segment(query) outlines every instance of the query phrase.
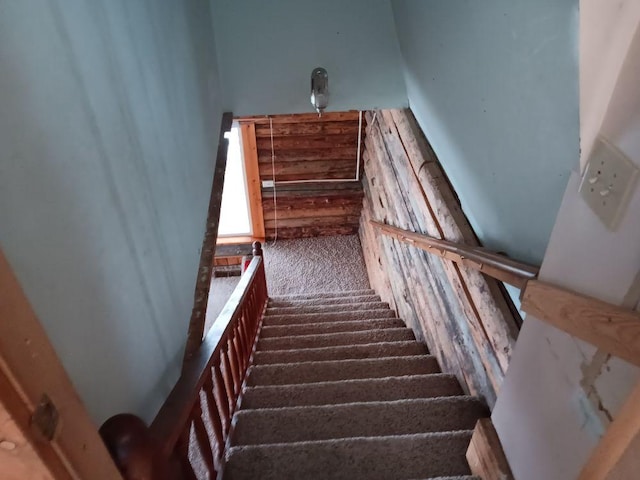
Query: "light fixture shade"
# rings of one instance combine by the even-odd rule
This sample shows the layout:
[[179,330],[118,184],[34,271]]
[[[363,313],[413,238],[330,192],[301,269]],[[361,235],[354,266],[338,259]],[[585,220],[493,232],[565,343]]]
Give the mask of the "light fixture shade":
[[320,116],[328,106],[329,96],[328,72],[322,67],[318,67],[313,70],[311,76],[311,95],[310,97],[311,103]]

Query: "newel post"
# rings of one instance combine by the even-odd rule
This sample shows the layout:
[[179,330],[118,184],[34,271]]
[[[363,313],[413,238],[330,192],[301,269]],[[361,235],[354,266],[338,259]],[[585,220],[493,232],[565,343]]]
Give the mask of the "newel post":
[[262,246],[260,242],[258,241],[254,241],[252,245],[253,249],[252,252],[253,256],[257,256],[262,257],[263,255]]
[[107,448],[120,472],[125,480],[172,480],[182,478],[174,462],[164,456],[144,421],[132,414],[119,414],[110,418],[100,427],[99,432]]

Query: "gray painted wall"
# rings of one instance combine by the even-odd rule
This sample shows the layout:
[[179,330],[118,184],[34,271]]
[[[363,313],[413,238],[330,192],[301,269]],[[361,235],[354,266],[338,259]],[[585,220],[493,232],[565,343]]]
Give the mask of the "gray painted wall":
[[311,70],[318,65],[328,70],[331,96],[328,110],[368,109],[380,107],[402,107],[408,105],[393,17],[389,0],[325,0],[321,2],[310,0],[213,0],[214,24],[219,64],[226,108],[239,115],[293,113],[313,111],[309,101]]
[[577,56],[578,21],[578,0],[553,0],[525,1],[495,0],[480,2],[465,0],[391,0],[404,63],[404,70],[410,106],[434,148],[460,197],[463,209],[485,246],[502,251],[525,261],[541,262],[571,169],[575,166],[579,155],[578,61]]
[[191,306],[212,176],[221,111],[211,19],[207,2],[180,1],[76,0],[0,1],[0,243],[78,390],[97,424],[116,412],[131,411],[151,419],[177,377]]

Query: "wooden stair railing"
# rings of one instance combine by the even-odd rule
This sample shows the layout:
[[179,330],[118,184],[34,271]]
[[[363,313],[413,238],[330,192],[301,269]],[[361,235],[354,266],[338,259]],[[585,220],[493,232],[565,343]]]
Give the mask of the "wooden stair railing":
[[473,268],[494,278],[520,288],[524,286],[528,280],[536,278],[538,274],[539,268],[535,266],[520,262],[482,248],[470,246],[433,237],[423,234],[412,232],[372,220],[369,222],[379,231],[388,236],[426,251],[430,253],[466,266]]
[[[149,428],[137,417],[127,414],[114,416],[105,422],[100,431],[125,480],[196,479],[196,474],[189,458],[190,445],[194,440],[201,455],[200,466],[206,469],[210,478],[215,478],[220,469],[231,422],[253,350],[258,330],[265,311],[268,295],[260,242],[254,242],[253,258],[227,303],[207,334],[198,350],[185,362],[182,374]],[[209,435],[207,424],[214,436]]]
[[538,268],[483,249],[434,238],[426,235],[405,230],[372,220],[371,223],[379,232],[443,258],[477,270],[498,280],[509,283],[521,289],[522,310],[574,336],[595,346],[606,353],[619,357],[633,364],[640,366],[640,313],[537,280]]

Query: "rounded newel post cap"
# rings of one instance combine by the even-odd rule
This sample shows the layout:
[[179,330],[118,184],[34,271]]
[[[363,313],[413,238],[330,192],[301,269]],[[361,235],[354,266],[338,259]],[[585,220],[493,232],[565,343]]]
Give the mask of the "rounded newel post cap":
[[263,255],[262,246],[260,242],[258,241],[254,241],[252,245],[253,246],[253,250],[252,252],[253,256],[261,256]]
[[168,459],[164,459],[145,422],[134,414],[119,414],[110,418],[100,427],[99,432],[113,460],[125,480],[166,480],[177,478],[174,470]]

